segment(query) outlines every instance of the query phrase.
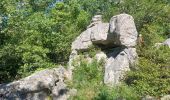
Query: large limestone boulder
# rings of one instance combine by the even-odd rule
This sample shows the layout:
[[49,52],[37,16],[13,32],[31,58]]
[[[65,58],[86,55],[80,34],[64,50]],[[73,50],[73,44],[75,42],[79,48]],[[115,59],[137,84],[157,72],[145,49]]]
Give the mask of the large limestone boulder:
[[128,47],[132,47],[136,45],[136,44],[138,33],[136,29],[136,28],[133,17],[127,14],[121,14],[119,15],[113,16],[110,21],[110,34],[113,34],[114,36],[114,41],[115,45],[122,45]]
[[[32,75],[18,81],[14,81],[14,82],[8,84],[4,84],[0,85],[0,100],[2,99],[3,100],[48,100],[49,97],[55,98],[57,97],[62,99],[60,100],[65,100],[67,93],[68,90],[65,83],[64,82],[65,74],[68,72],[62,67],[58,67],[60,68],[48,69],[44,70],[36,73]],[[62,94],[59,92],[63,91],[64,91]],[[56,92],[57,90],[58,92]]]
[[[97,29],[99,28],[97,27],[93,27],[97,25],[98,26],[102,27],[106,27],[106,25],[103,25],[102,22],[102,16],[100,15],[95,15],[92,19],[91,23],[84,32],[83,32],[76,38],[74,42],[73,41],[71,48],[72,46],[72,50],[75,50],[80,51],[87,50],[91,45],[92,47],[91,34],[91,33]],[[103,28],[103,29],[107,30],[108,28],[107,29]]]
[[108,54],[108,60],[106,61],[105,68],[104,83],[110,86],[116,85],[119,84],[120,81],[123,77],[126,71],[129,71],[132,64],[134,64],[138,56],[137,57],[136,49],[134,48],[127,48],[117,47],[119,48],[114,48],[112,52],[113,53]]
[[98,24],[91,28],[91,41],[95,44],[101,44],[109,46],[107,45],[113,45],[114,41],[113,42],[114,38],[113,35],[108,33],[109,31],[109,23],[101,23],[99,24]]
[[92,45],[92,44],[90,36],[91,36],[91,28],[90,28],[86,30],[79,35],[72,44],[71,48],[72,46],[72,50],[77,50],[78,51],[79,50],[83,50],[81,51],[86,50]]
[[92,22],[87,28],[87,30],[86,30],[79,35],[72,44],[72,50],[86,50],[93,44],[102,44],[106,46],[120,46],[133,47],[136,45],[137,37],[138,34],[136,29],[133,17],[127,14],[122,14],[114,16],[113,16],[110,21],[110,23],[103,23],[102,20],[101,15],[97,15],[92,18]]
[[[137,61],[137,55],[135,47],[137,43],[136,44],[137,40],[138,32],[137,32],[133,17],[127,14],[121,14],[119,15],[113,16],[110,21],[110,23],[104,23],[103,24],[101,15],[97,15],[92,18],[92,23],[88,26],[86,30],[79,35],[72,44],[72,52],[70,56],[69,64],[69,68],[73,70],[75,68],[72,64],[76,58],[79,58],[79,51],[83,52],[87,52],[90,46],[95,45],[99,45],[103,51],[100,51],[102,52],[96,54],[95,58],[99,61],[103,58],[106,63],[104,67],[105,67],[104,83],[108,85],[114,85],[118,84],[123,77],[125,72],[130,70],[130,68],[134,67],[134,66]],[[90,62],[92,58],[87,57],[86,58],[88,62]],[[113,49],[111,53],[105,53],[109,51],[111,50],[109,49]],[[79,61],[76,62],[79,64]]]

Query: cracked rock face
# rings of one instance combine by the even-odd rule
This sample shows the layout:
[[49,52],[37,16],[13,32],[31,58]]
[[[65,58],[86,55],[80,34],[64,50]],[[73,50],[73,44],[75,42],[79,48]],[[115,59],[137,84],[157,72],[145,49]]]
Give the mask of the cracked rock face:
[[133,17],[127,14],[121,14],[119,15],[113,16],[110,21],[110,34],[114,34],[112,35],[116,38],[115,39],[114,41],[116,45],[122,45],[128,47],[132,47],[136,45],[137,38],[138,32],[137,32]]
[[102,23],[101,18],[97,18],[97,19],[95,17],[100,15],[96,15],[93,19],[96,19],[93,23],[93,20],[92,23],[88,26],[87,30],[86,30],[79,35],[72,44],[72,50],[76,50],[78,51],[83,50],[87,50],[93,44],[102,44],[106,46],[111,46],[109,45],[115,46],[113,45],[117,46],[134,47],[136,44],[138,33],[136,29],[136,28],[133,17],[127,14],[121,14],[119,15],[113,16],[110,21],[110,23]]
[[78,36],[72,44],[72,53],[70,57],[70,60],[69,65],[74,68],[71,64],[73,60],[74,59],[79,56],[78,51],[79,51],[83,52],[88,50],[92,45],[102,45],[107,48],[112,50],[111,52],[106,54],[103,50],[98,54],[95,56],[99,62],[99,60],[102,56],[106,62],[104,67],[105,67],[104,83],[111,86],[114,85],[119,84],[120,80],[123,78],[124,72],[129,71],[131,67],[134,67],[138,57],[135,48],[137,40],[138,32],[137,32],[133,17],[127,14],[121,14],[112,17],[109,23],[103,23],[101,19],[101,15],[97,15],[92,19],[92,23],[87,27],[87,29]]
[[14,82],[8,84],[4,84],[0,85],[0,100],[48,100],[49,96],[50,97],[56,100],[56,99],[63,100],[67,100],[68,97],[67,92],[69,91],[67,88],[65,83],[64,82],[65,73],[66,75],[67,71],[62,67],[58,67],[60,68],[48,69],[38,72],[18,81],[14,81]]
[[113,53],[108,54],[108,58],[105,65],[105,72],[104,79],[104,83],[110,86],[116,85],[120,83],[119,82],[123,77],[125,73],[125,72],[130,70],[131,65],[135,64],[136,61],[138,56],[137,57],[136,49],[134,48],[125,48],[117,47],[119,48],[114,48],[112,52]]

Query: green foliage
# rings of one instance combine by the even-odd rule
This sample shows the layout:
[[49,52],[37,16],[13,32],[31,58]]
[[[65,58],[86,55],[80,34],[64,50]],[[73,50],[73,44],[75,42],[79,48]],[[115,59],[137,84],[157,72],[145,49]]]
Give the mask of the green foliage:
[[[72,8],[72,5],[62,3],[58,3],[45,14],[45,10],[48,6],[50,4],[51,0],[46,1],[40,0],[37,1],[33,0],[15,1],[11,1],[3,0],[0,5],[2,5],[1,10],[0,16],[3,15],[7,18],[7,26],[0,30],[0,36],[1,41],[0,48],[0,60],[1,64],[0,68],[2,73],[1,72],[1,77],[0,82],[6,82],[10,80],[17,79],[30,74],[40,69],[49,68],[56,66],[58,64],[62,63],[62,64],[67,62],[69,57],[71,43],[76,36],[80,33],[80,31],[84,29],[89,21],[89,15],[83,10],[76,6]],[[72,15],[77,8],[80,11],[76,13],[76,17]]]
[[79,100],[89,100],[93,98],[98,90],[99,86],[103,85],[102,84],[103,74],[103,63],[102,61],[98,63],[97,60],[93,60],[92,63],[87,63],[89,62],[84,59],[81,59],[79,65],[75,66],[76,68],[73,73],[73,82],[71,87],[73,87],[77,89],[78,89],[79,92],[78,92],[77,96],[72,99],[76,100],[74,99]]
[[[170,81],[169,77],[170,75],[169,62],[162,62],[170,59],[170,57],[168,56],[166,56],[170,54],[170,52],[168,50],[166,51],[162,49],[158,50],[152,51],[153,54],[149,54],[152,55],[147,58],[142,57],[139,59],[139,63],[137,69],[128,73],[128,75],[126,79],[126,83],[135,88],[138,93],[138,94],[143,95],[147,95],[160,96],[166,94],[168,94],[170,91],[170,87],[169,83]],[[151,59],[153,60],[149,60],[149,58]],[[163,52],[165,53],[162,53]]]
[[[103,20],[108,22],[110,18],[114,15],[122,13],[127,13],[133,16],[139,33],[142,34],[144,40],[144,44],[137,47],[137,49],[139,56],[139,64],[135,71],[129,73],[126,79],[127,83],[141,95],[160,95],[169,93],[169,76],[170,56],[169,48],[165,47],[162,47],[158,49],[153,47],[155,43],[164,41],[170,33],[170,4],[169,0],[99,0],[64,0],[61,2],[54,4],[52,0],[1,0],[0,5],[0,83],[10,81],[24,77],[41,69],[54,67],[58,64],[64,63],[68,61],[71,43],[86,27],[90,22],[91,17],[96,14],[103,14]],[[103,71],[100,63],[93,61],[92,64],[81,62],[81,67],[77,67],[74,75],[75,79],[74,80],[77,84],[74,86],[80,90],[77,99],[91,99],[95,97],[97,100],[103,97],[109,100],[114,97],[120,97],[122,96],[128,100],[131,99],[136,99],[131,96],[132,92],[127,92],[129,87],[125,87],[125,92],[117,94],[113,92],[120,90],[108,89],[102,85]],[[94,56],[98,49],[91,47],[89,53],[90,57]],[[110,94],[111,91],[114,95]]]
[[91,46],[87,49],[89,50],[83,51],[82,51],[77,52],[81,55],[87,55],[91,58],[95,58],[93,57],[97,54],[95,53],[101,52],[101,48],[98,47],[100,46],[94,45]]
[[113,87],[111,88],[106,86],[102,87],[101,87],[100,91],[96,97],[95,96],[94,100],[123,100],[121,99],[130,100],[139,100],[139,96],[137,95],[133,89],[134,88],[131,88],[125,85],[119,85],[121,86]]
[[102,60],[99,62],[98,62],[95,60],[94,60],[90,63],[84,59],[81,59],[79,65],[75,66],[75,69],[73,73],[73,81],[70,85],[71,88],[75,88],[78,90],[78,94],[74,97],[70,98],[73,100],[115,100],[123,98],[129,100],[138,100],[139,98],[138,96],[133,89],[126,86],[127,85],[122,85],[115,87],[110,88],[110,87],[105,86],[103,82],[104,71],[103,66],[104,66],[104,62]]
[[124,2],[120,3],[119,12],[125,12],[132,15],[134,17],[138,32],[143,36],[144,43],[142,46],[138,46],[137,49],[139,57],[139,63],[135,70],[130,72],[127,76],[126,79],[126,83],[134,88],[140,96],[147,95],[160,96],[164,94],[169,94],[170,85],[168,83],[170,82],[169,78],[170,74],[168,66],[170,65],[169,60],[170,62],[170,56],[169,48],[164,46],[159,48],[159,49],[154,47],[155,43],[158,43],[164,41],[169,33],[169,28],[170,28],[168,20],[170,16],[169,17],[170,6],[166,0],[137,0],[139,1],[133,0],[125,0]]

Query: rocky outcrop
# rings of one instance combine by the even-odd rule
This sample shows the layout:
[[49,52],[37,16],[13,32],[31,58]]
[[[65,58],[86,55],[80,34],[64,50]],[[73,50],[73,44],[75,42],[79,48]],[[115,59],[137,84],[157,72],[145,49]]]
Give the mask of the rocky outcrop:
[[[23,79],[6,84],[0,84],[0,100],[37,100],[48,100],[50,97],[54,100],[66,100],[70,96],[76,94],[76,90],[72,89],[72,90],[68,89],[66,84],[64,83],[66,79],[71,81],[72,77],[72,71],[74,68],[73,61],[78,58],[80,58],[79,54],[83,52],[87,52],[90,47],[94,45],[98,45],[101,49],[101,51],[96,53],[95,57],[99,62],[102,58],[105,63],[104,67],[105,69],[104,79],[104,83],[110,86],[117,85],[123,77],[125,72],[130,70],[130,68],[134,66],[138,58],[135,47],[138,33],[137,33],[133,18],[133,17],[127,14],[121,14],[112,17],[109,23],[102,23],[102,15],[97,15],[93,17],[91,23],[84,32],[79,35],[72,44],[72,50],[69,61],[69,65],[68,70],[62,67],[51,69],[44,70],[36,73]],[[91,63],[92,59],[87,53],[84,55],[88,62]],[[165,44],[169,44],[169,41],[166,41]],[[76,63],[79,64],[79,61]]]
[[[135,48],[138,34],[135,25],[133,17],[127,14],[121,14],[119,15],[113,16],[110,21],[110,23],[103,23],[101,20],[101,15],[97,15],[92,19],[92,23],[87,27],[87,29],[78,36],[72,44],[72,52],[70,56],[70,60],[69,62],[70,68],[74,69],[74,67],[72,64],[73,60],[79,57],[79,52],[86,52],[93,45],[100,45],[101,49],[105,49],[105,50],[98,53],[95,56],[98,61],[103,58],[104,58],[105,62],[106,62],[104,67],[105,67],[104,83],[108,85],[114,85],[118,84],[121,78],[123,78],[124,72],[128,71],[132,67],[134,66],[136,62],[138,57]],[[89,59],[91,58],[86,57]]]
[[60,68],[48,69],[44,70],[36,73],[32,75],[18,81],[14,81],[14,82],[8,84],[4,84],[0,85],[0,100],[49,100],[47,99],[52,98],[55,100],[66,100],[69,96],[69,89],[67,89],[65,82],[64,84],[64,79],[68,73],[67,70],[62,67],[58,67]]
[[101,17],[100,15],[93,16],[95,17],[92,19],[92,23],[87,27],[87,30],[86,30],[79,35],[72,44],[72,50],[79,50],[77,51],[83,50],[87,50],[93,44],[102,44],[106,46],[120,46],[133,47],[136,45],[137,37],[138,34],[136,29],[133,17],[127,14],[121,14],[119,15],[113,16],[110,21],[110,23],[102,23],[100,16]]
[[135,64],[136,61],[138,56],[137,57],[136,49],[134,48],[127,48],[117,47],[119,48],[114,48],[112,52],[113,53],[108,54],[108,58],[105,65],[105,72],[104,79],[104,83],[111,86],[117,84],[119,84],[120,79],[123,78],[124,72],[129,71],[131,66]]
[[113,16],[110,21],[110,31],[109,29],[110,34],[113,34],[114,40],[114,44],[120,46],[120,45],[128,47],[134,47],[136,44],[138,34],[136,28],[133,17],[127,14],[122,14],[114,16]]

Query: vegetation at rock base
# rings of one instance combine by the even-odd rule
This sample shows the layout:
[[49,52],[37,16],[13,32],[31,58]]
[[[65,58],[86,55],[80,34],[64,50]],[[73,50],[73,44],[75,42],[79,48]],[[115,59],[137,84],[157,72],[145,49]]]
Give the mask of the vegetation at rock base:
[[[139,64],[133,71],[129,72],[123,81],[124,85],[119,87],[120,93],[117,94],[117,89],[108,89],[103,85],[102,80],[103,73],[100,64],[95,61],[89,65],[82,62],[80,67],[76,68],[75,77],[74,81],[79,81],[73,86],[78,89],[80,94],[74,98],[80,99],[84,98],[100,100],[104,98],[107,100],[123,96],[126,100],[131,100],[140,96],[146,95],[161,96],[165,94],[170,94],[170,49],[167,47],[154,48],[154,44],[166,40],[170,32],[170,0],[59,0],[1,0],[0,5],[0,83],[8,82],[22,78],[31,74],[38,70],[55,67],[59,64],[66,65],[70,54],[72,41],[83,31],[90,22],[91,17],[96,14],[102,14],[104,21],[108,22],[111,17],[116,14],[125,13],[132,15],[134,17],[136,26],[139,33],[143,35],[144,42],[142,45],[138,46]],[[136,92],[139,95],[132,94]],[[99,70],[95,68],[99,66]],[[130,95],[128,97],[124,97],[124,96]],[[131,94],[126,94],[127,93],[133,93]]]
[[81,58],[79,66],[77,63],[75,67],[77,67],[73,73],[73,82],[71,83],[69,83],[69,87],[78,89],[78,94],[74,97],[70,98],[70,100],[115,100],[123,98],[127,100],[138,100],[139,97],[138,96],[134,91],[133,88],[126,86],[128,85],[123,84],[119,86],[110,88],[111,87],[105,86],[103,82],[104,72],[104,60],[101,59],[98,63],[96,59],[95,59],[90,63],[89,64],[85,58]]

